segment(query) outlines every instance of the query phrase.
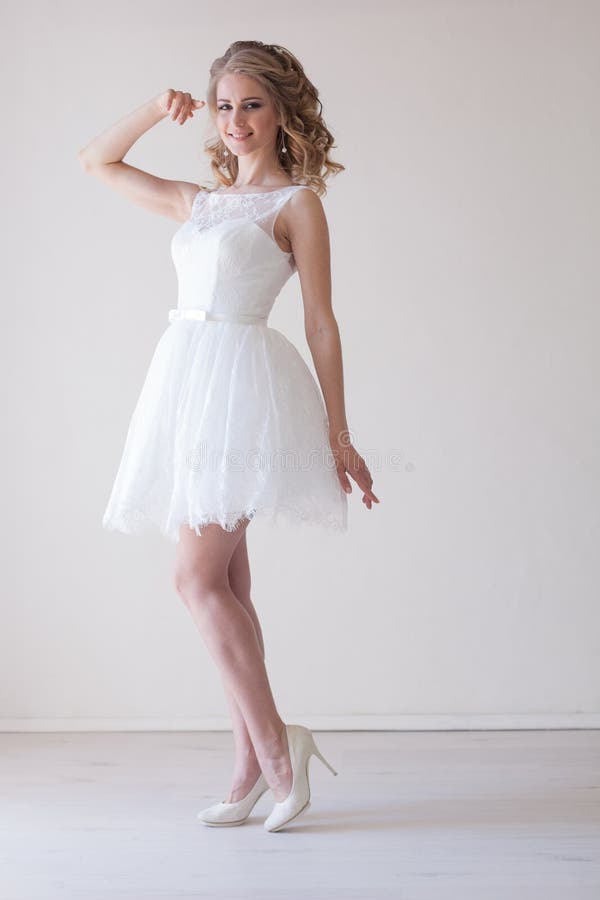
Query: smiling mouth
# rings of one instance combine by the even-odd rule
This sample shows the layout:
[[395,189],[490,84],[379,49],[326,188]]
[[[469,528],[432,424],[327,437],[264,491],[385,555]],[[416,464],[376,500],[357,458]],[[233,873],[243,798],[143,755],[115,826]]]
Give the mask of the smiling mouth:
[[252,135],[252,133],[242,134],[238,134],[238,135],[230,133],[227,134],[235,140],[243,140]]

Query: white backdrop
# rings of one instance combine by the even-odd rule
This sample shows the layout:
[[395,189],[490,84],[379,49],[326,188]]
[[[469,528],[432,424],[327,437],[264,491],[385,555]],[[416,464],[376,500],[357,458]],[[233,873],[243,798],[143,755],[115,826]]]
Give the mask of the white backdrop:
[[[599,328],[597,237],[600,229],[599,8],[597,3],[521,2],[304,3],[294,11],[278,3],[89,3],[4,3],[2,16],[5,99],[2,134],[4,442],[3,591],[0,628],[0,728],[5,730],[230,728],[220,677],[171,580],[175,546],[159,535],[133,537],[102,531],[101,522],[135,401],[177,289],[168,245],[178,223],[151,215],[82,171],[76,152],[101,130],[168,86],[205,97],[210,62],[234,40],[251,38],[284,44],[298,56],[320,91],[326,121],[336,138],[335,158],[346,166],[324,200],[331,233],[334,306],[342,335],[348,420],[382,503],[367,511],[354,484],[347,535],[253,522],[248,529],[254,601],[263,622],[267,663],[281,716],[317,728],[573,727],[600,725]],[[203,182],[210,175],[202,150],[209,118],[200,111],[183,129],[166,119],[141,138],[125,160],[162,176]],[[296,275],[279,298],[269,321],[295,343],[314,372],[303,331],[301,293]]]

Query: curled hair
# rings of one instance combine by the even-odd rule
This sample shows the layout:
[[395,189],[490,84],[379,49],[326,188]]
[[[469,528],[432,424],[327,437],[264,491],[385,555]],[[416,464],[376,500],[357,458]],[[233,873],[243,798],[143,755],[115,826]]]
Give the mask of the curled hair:
[[[325,179],[345,169],[343,165],[331,160],[328,155],[334,144],[334,139],[322,116],[322,105],[316,88],[306,75],[300,61],[283,46],[255,41],[236,41],[230,45],[224,55],[216,59],[210,68],[210,77],[207,93],[207,104],[214,123],[217,113],[217,84],[226,73],[242,74],[254,78],[263,87],[274,104],[280,124],[276,140],[278,160],[281,170],[286,172],[294,182],[312,187],[318,195],[326,194]],[[238,161],[236,156],[229,152],[218,134],[205,142],[204,148],[211,158],[211,169],[218,183],[226,187],[234,184],[238,173]],[[284,141],[287,152],[281,152]]]

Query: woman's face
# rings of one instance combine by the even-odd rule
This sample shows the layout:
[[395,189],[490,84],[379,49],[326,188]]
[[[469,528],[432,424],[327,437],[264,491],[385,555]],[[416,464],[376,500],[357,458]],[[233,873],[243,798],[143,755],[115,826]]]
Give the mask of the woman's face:
[[249,76],[229,72],[221,78],[217,84],[216,103],[216,122],[220,137],[230,152],[237,156],[243,156],[261,150],[275,151],[275,143],[279,127],[278,118],[274,104],[260,84]]

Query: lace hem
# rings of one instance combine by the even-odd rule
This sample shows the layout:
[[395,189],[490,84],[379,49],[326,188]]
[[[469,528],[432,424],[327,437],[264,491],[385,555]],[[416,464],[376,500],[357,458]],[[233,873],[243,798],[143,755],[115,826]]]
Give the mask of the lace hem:
[[201,529],[210,524],[218,524],[227,532],[234,532],[246,518],[262,520],[275,527],[282,521],[297,527],[304,525],[318,525],[332,533],[340,535],[348,532],[347,509],[343,509],[342,515],[331,512],[319,514],[307,513],[296,508],[279,505],[275,508],[268,507],[254,508],[242,512],[224,515],[216,514],[206,514],[196,521],[182,520],[178,524],[168,526],[157,517],[153,517],[138,509],[122,507],[102,520],[102,527],[108,531],[117,531],[129,535],[141,535],[158,530],[165,537],[175,543],[179,543],[179,527],[185,523],[201,537]]

